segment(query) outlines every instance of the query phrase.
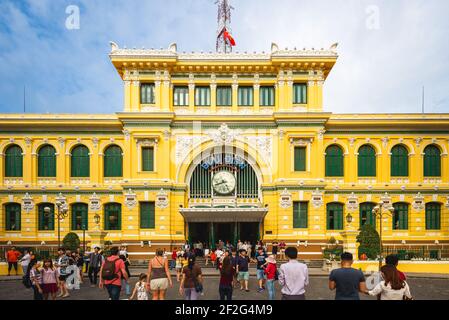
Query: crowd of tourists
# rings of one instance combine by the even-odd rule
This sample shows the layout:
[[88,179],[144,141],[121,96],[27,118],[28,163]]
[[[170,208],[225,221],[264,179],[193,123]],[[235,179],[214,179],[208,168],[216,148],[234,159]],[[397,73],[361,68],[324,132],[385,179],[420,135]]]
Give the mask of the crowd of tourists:
[[[21,263],[24,274],[22,283],[33,290],[35,300],[44,300],[69,297],[73,283],[84,283],[83,273],[87,273],[91,287],[98,287],[107,291],[110,300],[119,300],[123,292],[128,299],[147,300],[164,300],[168,289],[174,286],[171,273],[172,268],[176,270],[176,278],[179,294],[186,300],[198,300],[204,293],[204,279],[201,266],[196,262],[198,257],[204,258],[206,266],[210,261],[219,271],[218,297],[222,300],[232,300],[234,291],[249,292],[250,266],[253,262],[256,268],[257,292],[261,293],[266,291],[269,301],[276,298],[276,281],[279,285],[282,300],[305,300],[309,281],[308,266],[298,260],[298,251],[296,247],[288,247],[282,242],[272,246],[271,255],[267,254],[267,246],[260,240],[254,247],[248,242],[238,241],[235,247],[229,242],[224,243],[220,240],[213,251],[201,243],[196,243],[191,246],[188,242],[179,248],[174,248],[169,259],[170,253],[160,249],[156,250],[156,255],[149,261],[147,273],[140,273],[137,282],[131,290],[130,283],[130,263],[126,247],[113,247],[106,258],[98,246],[91,252],[84,252],[79,248],[73,252],[59,247],[57,258],[38,261],[33,251],[25,251],[21,253],[13,247],[6,252],[9,274],[13,267],[17,275],[17,264]],[[398,256],[388,255],[380,271],[381,281],[371,290],[367,289],[365,277],[362,271],[352,267],[353,257],[351,253],[345,252],[341,256],[341,267],[330,272],[329,279],[329,290],[335,290],[335,300],[360,300],[360,294],[375,296],[380,300],[408,300],[412,298],[405,274],[398,270]],[[287,261],[279,265],[277,261],[278,257]]]

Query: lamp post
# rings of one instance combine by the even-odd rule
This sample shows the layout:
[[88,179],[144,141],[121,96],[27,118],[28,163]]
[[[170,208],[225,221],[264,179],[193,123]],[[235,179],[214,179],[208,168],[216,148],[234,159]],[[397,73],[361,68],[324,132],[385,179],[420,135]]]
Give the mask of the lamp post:
[[[68,215],[68,210],[67,206],[65,202],[57,201],[56,204],[58,210],[56,214],[58,225],[57,227],[58,231],[58,249],[60,246],[60,224],[61,220],[66,219]],[[50,215],[51,211],[50,207],[45,207],[44,210],[45,215]]]
[[391,215],[394,211],[394,207],[391,206],[387,208],[387,211],[383,211],[384,204],[385,203],[381,202],[372,209],[372,212],[376,219],[379,218],[379,237],[380,243],[379,248],[380,246],[379,261],[379,273],[382,266],[383,256],[382,258],[383,250],[382,238],[383,226],[383,219],[384,215],[386,216]]
[[85,254],[86,250],[86,243],[85,239],[86,227],[85,223],[83,222],[82,226],[83,234],[83,251]]
[[96,229],[99,230],[100,219],[101,219],[100,215],[98,214],[99,213],[95,214],[94,218],[94,222],[96,225]]

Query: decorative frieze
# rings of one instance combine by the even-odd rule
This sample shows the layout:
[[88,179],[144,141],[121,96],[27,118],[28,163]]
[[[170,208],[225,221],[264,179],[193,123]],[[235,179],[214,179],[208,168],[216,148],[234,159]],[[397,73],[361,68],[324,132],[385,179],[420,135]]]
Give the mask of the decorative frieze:
[[100,199],[95,192],[94,192],[92,196],[89,199],[89,210],[93,212],[96,212],[101,210],[101,201]]
[[131,210],[135,208],[137,204],[137,197],[135,193],[130,189],[128,189],[128,191],[124,194],[125,198],[125,204],[128,209]]
[[419,191],[418,193],[413,199],[412,207],[413,207],[415,211],[422,211],[424,208],[425,207],[424,198]]
[[290,208],[292,205],[292,194],[289,192],[288,192],[287,188],[285,188],[280,195],[279,202],[280,207],[284,209]]
[[155,204],[157,208],[164,209],[168,207],[169,203],[168,196],[168,194],[162,187],[156,196],[156,202]]
[[317,209],[321,207],[324,203],[323,197],[324,195],[323,191],[322,193],[318,188],[316,190],[312,192],[312,201],[311,201],[314,208]]
[[22,210],[26,212],[27,213],[31,212],[34,208],[34,203],[33,198],[28,194],[30,193],[26,193],[22,199]]

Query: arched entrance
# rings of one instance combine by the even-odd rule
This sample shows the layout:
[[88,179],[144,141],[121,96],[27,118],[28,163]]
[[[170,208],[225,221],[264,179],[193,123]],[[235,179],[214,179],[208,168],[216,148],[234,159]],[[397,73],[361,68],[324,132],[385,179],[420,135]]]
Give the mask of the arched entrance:
[[262,196],[260,191],[261,175],[253,160],[245,153],[235,147],[214,148],[214,149],[201,154],[200,158],[193,162],[189,169],[186,181],[189,187],[188,192],[188,208],[181,208],[180,212],[187,223],[188,237],[189,242],[200,241],[213,248],[219,240],[228,241],[235,245],[238,240],[249,241],[254,244],[260,237],[262,229],[262,222],[268,210],[262,206]]

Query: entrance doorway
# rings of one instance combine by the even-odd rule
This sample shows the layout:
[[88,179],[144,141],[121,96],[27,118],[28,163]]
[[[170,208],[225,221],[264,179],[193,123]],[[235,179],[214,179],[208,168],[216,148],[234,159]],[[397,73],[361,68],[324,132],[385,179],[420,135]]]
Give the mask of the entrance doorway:
[[221,239],[223,242],[230,241],[235,247],[238,240],[245,241],[249,241],[254,245],[260,239],[259,222],[239,222],[217,223],[202,223],[190,222],[188,225],[188,241],[192,243],[200,241],[208,247],[212,247],[215,248],[215,244]]

